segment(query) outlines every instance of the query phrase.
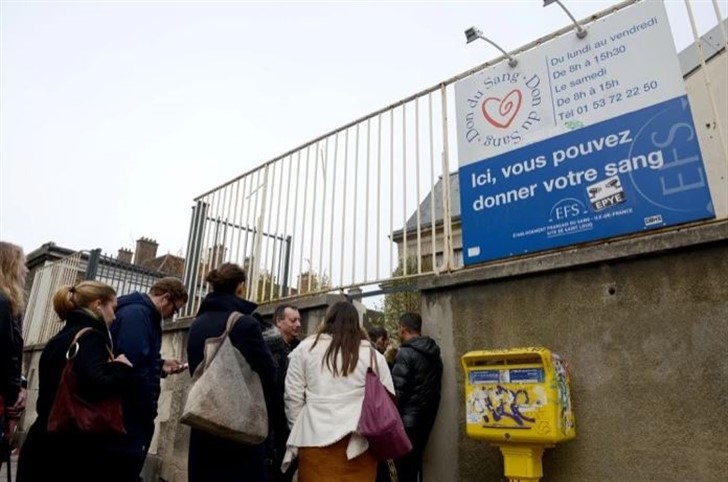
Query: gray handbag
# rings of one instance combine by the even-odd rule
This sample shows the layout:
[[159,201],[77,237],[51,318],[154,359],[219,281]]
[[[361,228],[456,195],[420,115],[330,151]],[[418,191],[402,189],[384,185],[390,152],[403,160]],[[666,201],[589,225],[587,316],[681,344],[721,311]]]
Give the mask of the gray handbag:
[[181,422],[191,427],[219,437],[247,444],[261,444],[268,436],[268,416],[265,404],[262,386],[259,375],[252,369],[238,349],[233,346],[229,338],[229,333],[242,314],[233,311],[228,320],[226,329],[222,336],[206,339],[204,351],[204,360],[195,371],[181,418]]

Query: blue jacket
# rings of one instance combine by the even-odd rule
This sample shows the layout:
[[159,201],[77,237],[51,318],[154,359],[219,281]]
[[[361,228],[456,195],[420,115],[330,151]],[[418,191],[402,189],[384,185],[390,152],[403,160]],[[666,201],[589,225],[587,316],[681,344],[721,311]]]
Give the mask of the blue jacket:
[[133,293],[118,298],[116,317],[110,328],[115,354],[124,354],[133,365],[133,374],[132,387],[123,397],[123,407],[126,432],[125,448],[134,451],[146,451],[157,412],[158,400],[160,393],[160,379],[162,375],[161,340],[162,342],[161,314],[147,294]]

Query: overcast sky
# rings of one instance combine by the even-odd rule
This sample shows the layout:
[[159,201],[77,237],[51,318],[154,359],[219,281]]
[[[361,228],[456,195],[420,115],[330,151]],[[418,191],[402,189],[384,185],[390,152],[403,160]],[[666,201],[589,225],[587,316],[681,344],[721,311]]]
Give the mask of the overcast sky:
[[[49,241],[77,250],[99,248],[114,254],[119,247],[134,248],[134,241],[143,235],[159,241],[159,253],[185,254],[192,198],[310,139],[497,56],[498,52],[484,42],[466,45],[463,30],[474,24],[509,51],[568,24],[568,17],[555,5],[542,9],[542,0],[491,0],[476,2],[356,2],[0,1],[0,238],[22,245],[28,252]],[[692,38],[683,0],[666,1],[677,49],[685,48]],[[716,24],[711,0],[692,0],[701,34]],[[618,2],[564,0],[578,19]],[[724,17],[728,9],[728,0],[719,1]]]

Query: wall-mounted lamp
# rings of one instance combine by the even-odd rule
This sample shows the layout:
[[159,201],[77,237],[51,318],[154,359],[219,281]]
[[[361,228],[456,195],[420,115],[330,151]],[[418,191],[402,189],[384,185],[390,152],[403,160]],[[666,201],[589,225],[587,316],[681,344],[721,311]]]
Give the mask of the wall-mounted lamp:
[[473,27],[472,27],[465,30],[466,42],[468,44],[478,39],[481,39],[486,41],[496,48],[501,51],[504,56],[508,58],[508,65],[513,68],[518,64],[518,61],[498,45],[494,42],[487,38],[483,36],[482,31]]
[[576,20],[575,18],[570,12],[562,3],[560,0],[544,0],[543,6],[546,7],[556,2],[566,13],[570,18],[574,24],[576,28],[577,32],[576,31],[577,38],[582,39],[587,36],[587,30],[582,27]]

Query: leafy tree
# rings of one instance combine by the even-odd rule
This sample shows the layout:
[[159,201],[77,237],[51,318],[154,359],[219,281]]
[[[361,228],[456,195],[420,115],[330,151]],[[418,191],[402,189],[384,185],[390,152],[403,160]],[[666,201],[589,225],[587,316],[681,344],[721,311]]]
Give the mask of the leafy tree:
[[315,293],[313,292],[325,291],[331,287],[330,278],[324,273],[318,274],[309,269],[309,270],[298,275],[298,294]]
[[[419,290],[407,289],[413,286],[413,282],[411,278],[396,279],[386,284],[384,288],[401,288],[401,290],[385,295],[384,302],[384,315],[383,326],[389,332],[391,337],[397,332],[400,316],[406,312],[420,312],[422,296]],[[418,269],[416,256],[407,258],[407,274],[417,273]],[[432,267],[432,262],[431,257],[427,256],[422,258],[422,266],[421,268],[423,272],[431,271]],[[401,260],[399,265],[392,274],[393,279],[403,276],[404,272],[404,266]]]
[[281,291],[281,287],[279,283],[277,283],[276,277],[266,270],[262,270],[258,275],[257,295],[258,301],[263,302],[280,298]]

